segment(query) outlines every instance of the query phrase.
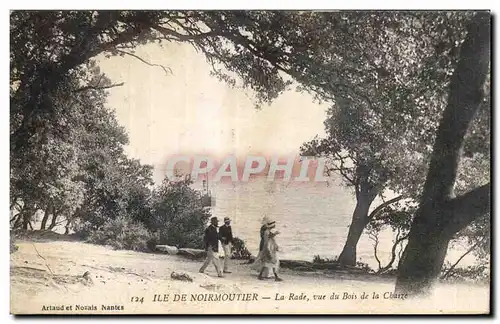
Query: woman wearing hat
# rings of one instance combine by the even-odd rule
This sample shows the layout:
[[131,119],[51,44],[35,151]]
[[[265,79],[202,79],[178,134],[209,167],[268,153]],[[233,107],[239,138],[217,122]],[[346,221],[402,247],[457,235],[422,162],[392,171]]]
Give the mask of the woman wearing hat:
[[262,225],[260,229],[260,239],[259,252],[263,250],[264,244],[264,235],[267,228],[267,223],[271,221],[270,220],[268,216],[264,216],[262,221]]
[[[260,254],[264,247],[265,235],[267,227],[267,223],[270,222],[270,219],[267,215],[263,217],[262,221],[262,225],[260,229],[260,235],[259,254]],[[262,277],[267,278],[269,277],[269,269],[267,268],[265,268],[261,274]]]
[[266,218],[265,231],[264,229],[262,248],[254,263],[251,267],[253,269],[259,271],[258,279],[263,280],[265,271],[272,269],[275,277],[275,281],[282,281],[282,279],[278,277],[279,261],[278,254],[279,248],[276,242],[276,236],[280,233],[274,230],[275,228],[275,222]]

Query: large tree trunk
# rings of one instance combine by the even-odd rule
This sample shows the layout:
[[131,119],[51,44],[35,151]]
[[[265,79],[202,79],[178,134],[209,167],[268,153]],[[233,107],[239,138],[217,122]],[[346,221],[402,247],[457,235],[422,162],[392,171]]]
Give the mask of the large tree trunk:
[[357,195],[357,202],[355,210],[354,210],[351,224],[349,228],[348,237],[338,260],[340,264],[344,265],[355,266],[356,264],[357,255],[356,251],[359,240],[364,230],[372,218],[377,217],[384,208],[404,198],[403,196],[398,196],[381,204],[368,215],[368,212],[371,205],[376,196],[374,193],[366,193],[364,194]]
[[396,288],[396,293],[408,293],[412,295],[426,295],[430,292],[434,279],[439,276],[446,254],[450,238],[444,236],[438,231],[432,232],[433,228],[428,228],[429,224],[423,223],[413,224],[409,240],[398,266],[398,274]]
[[483,97],[482,90],[489,67],[490,45],[490,15],[486,12],[476,14],[468,28],[468,33],[461,49],[460,58],[451,81],[448,102],[437,132],[430,164],[420,203],[410,231],[408,244],[399,264],[395,293],[407,293],[413,296],[428,294],[442,267],[450,239],[455,233],[489,210],[490,195],[489,184],[476,189],[460,197],[452,198],[452,194],[463,140],[469,125]]
[[369,221],[368,213],[370,206],[373,201],[375,196],[366,194],[358,195],[355,209],[353,213],[352,220],[349,230],[346,242],[340,255],[339,254],[338,262],[343,265],[356,266],[356,254],[357,244],[363,232]]

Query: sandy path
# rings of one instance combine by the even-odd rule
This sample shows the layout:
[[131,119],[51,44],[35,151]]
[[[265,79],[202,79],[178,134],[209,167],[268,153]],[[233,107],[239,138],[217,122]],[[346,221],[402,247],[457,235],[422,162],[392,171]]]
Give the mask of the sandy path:
[[[201,263],[174,256],[113,250],[105,247],[78,242],[41,242],[19,241],[19,250],[11,255],[11,313],[17,314],[30,313],[52,314],[57,313],[71,313],[88,314],[109,313],[129,314],[133,313],[170,314],[230,313],[234,314],[317,313],[416,313],[420,312],[443,313],[486,313],[489,308],[489,287],[465,285],[439,285],[435,290],[434,296],[427,300],[383,299],[394,289],[392,280],[379,280],[375,282],[338,274],[298,273],[286,269],[282,270],[283,283],[272,280],[258,281],[253,271],[241,261],[233,261],[233,272],[224,278],[217,278],[212,265],[208,268],[206,274],[197,273]],[[185,271],[193,277],[193,283],[170,279],[171,271]],[[87,270],[90,274],[92,285],[81,277]],[[290,293],[297,297],[302,295],[303,299],[290,298]],[[334,292],[339,299],[330,299]],[[53,310],[61,306],[68,310]],[[369,297],[362,300],[363,292]],[[374,294],[378,294],[380,298],[374,300]],[[348,295],[357,297],[343,299]],[[120,310],[110,310],[112,306]],[[175,300],[183,297],[187,300]]]

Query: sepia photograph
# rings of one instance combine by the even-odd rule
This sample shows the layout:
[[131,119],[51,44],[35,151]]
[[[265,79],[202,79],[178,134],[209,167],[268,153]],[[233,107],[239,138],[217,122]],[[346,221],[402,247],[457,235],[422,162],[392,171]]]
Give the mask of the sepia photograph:
[[492,12],[486,10],[53,10],[10,10],[9,15],[10,80],[9,141],[10,314],[15,315],[407,315],[492,315],[491,128]]

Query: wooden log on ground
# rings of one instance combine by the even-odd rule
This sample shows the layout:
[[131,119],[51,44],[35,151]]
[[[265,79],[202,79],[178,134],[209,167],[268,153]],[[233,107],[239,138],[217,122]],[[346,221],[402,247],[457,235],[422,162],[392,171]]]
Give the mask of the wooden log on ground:
[[199,249],[183,248],[179,248],[178,251],[177,255],[183,256],[188,258],[190,259],[197,260],[201,259],[206,258],[207,254],[208,253],[204,250]]
[[280,260],[280,267],[282,268],[295,269],[301,267],[312,267],[313,263],[308,261],[294,260]]

